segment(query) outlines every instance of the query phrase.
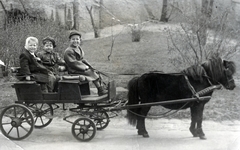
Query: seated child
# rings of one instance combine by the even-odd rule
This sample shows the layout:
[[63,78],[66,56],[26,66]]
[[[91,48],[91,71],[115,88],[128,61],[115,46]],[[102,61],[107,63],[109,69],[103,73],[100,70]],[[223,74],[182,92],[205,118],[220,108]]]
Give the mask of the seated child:
[[107,90],[100,84],[100,75],[94,70],[91,67],[87,61],[83,59],[85,54],[81,47],[80,48],[81,40],[81,35],[80,33],[76,31],[72,31],[69,36],[69,47],[65,50],[64,54],[64,58],[68,71],[69,74],[76,74],[83,75],[85,76],[85,80],[90,81],[92,81],[97,88],[98,90],[98,95],[100,96],[106,94],[107,94]]
[[47,86],[49,92],[57,92],[57,88],[58,86],[57,82],[58,82],[60,78],[57,74],[58,70],[58,65],[65,65],[65,62],[54,49],[56,47],[55,40],[51,37],[46,37],[42,40],[43,46],[43,50],[37,53],[37,56],[42,60],[42,64],[49,70],[49,74],[51,77],[48,85]]
[[36,56],[35,53],[37,49],[38,45],[38,39],[35,37],[28,37],[26,40],[24,49],[19,58],[20,60],[20,69],[19,76],[22,77],[18,79],[22,80],[31,81],[31,80],[40,83],[42,91],[45,92],[49,92],[47,91],[47,87],[46,85],[49,81],[48,71],[46,67],[44,67],[41,63],[41,59]]

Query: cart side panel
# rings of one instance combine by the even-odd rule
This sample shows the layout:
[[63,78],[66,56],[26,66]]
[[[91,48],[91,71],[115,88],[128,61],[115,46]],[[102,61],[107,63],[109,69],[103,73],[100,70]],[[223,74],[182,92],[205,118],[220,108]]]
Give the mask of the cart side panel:
[[17,96],[19,102],[32,102],[40,100],[43,100],[42,91],[41,93],[41,88],[40,84],[38,84],[34,82],[18,82],[14,84],[14,86]]
[[[81,97],[82,93],[81,93],[79,81],[71,80],[70,81],[62,80],[63,81],[59,81],[59,99],[60,101],[69,102],[77,102],[81,100]],[[85,92],[86,93],[87,89]],[[89,86],[88,87],[89,89]]]
[[89,82],[84,82],[86,83],[80,83],[79,87],[80,85],[80,89],[81,95],[90,95],[91,94],[90,89]]

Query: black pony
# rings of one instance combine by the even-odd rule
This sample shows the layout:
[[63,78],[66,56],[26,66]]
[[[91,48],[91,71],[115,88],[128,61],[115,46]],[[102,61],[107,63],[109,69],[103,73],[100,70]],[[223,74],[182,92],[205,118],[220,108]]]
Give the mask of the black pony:
[[[235,83],[232,76],[235,72],[236,68],[234,62],[230,61],[223,60],[219,57],[213,57],[201,65],[195,65],[188,68],[177,74],[168,74],[153,72],[148,73],[144,74],[140,77],[136,77],[130,80],[128,84],[128,105],[138,104],[163,101],[173,100],[187,98],[191,98],[198,95],[196,93],[213,85],[223,85],[226,89],[233,90],[235,87]],[[190,107],[191,113],[191,120],[190,131],[194,137],[200,137],[200,139],[206,139],[205,135],[202,129],[202,122],[204,106],[208,101],[195,101],[191,102],[185,102],[170,104],[166,104],[161,106],[170,109],[185,109]],[[135,126],[137,123],[138,134],[144,137],[149,137],[148,133],[145,127],[145,118],[150,110],[151,106],[146,106],[148,107],[143,107],[128,109],[127,114],[127,118],[130,124]],[[214,91],[210,91],[210,92],[203,96],[211,96]]]

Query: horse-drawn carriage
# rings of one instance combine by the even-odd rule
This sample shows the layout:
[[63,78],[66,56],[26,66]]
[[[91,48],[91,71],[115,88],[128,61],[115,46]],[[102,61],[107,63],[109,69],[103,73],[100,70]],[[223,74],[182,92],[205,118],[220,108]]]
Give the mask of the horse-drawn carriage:
[[[115,100],[116,94],[116,85],[115,81],[111,81],[107,84],[108,94],[101,96],[91,94],[90,87],[88,82],[81,82],[78,80],[59,80],[58,93],[42,93],[40,85],[33,81],[16,82],[13,86],[15,88],[18,100],[12,105],[6,107],[0,115],[0,128],[3,134],[7,137],[14,140],[20,140],[29,136],[34,128],[43,128],[50,124],[53,118],[53,111],[59,107],[57,104],[65,104],[72,103],[77,107],[68,109],[75,113],[65,117],[64,120],[72,124],[72,134],[77,140],[84,141],[89,141],[94,138],[97,129],[101,130],[107,127],[110,119],[109,112],[112,112],[127,109],[128,112],[127,117],[130,124],[135,125],[137,124],[138,134],[147,137],[149,136],[145,127],[145,118],[151,106],[158,105],[171,109],[183,109],[190,108],[192,119],[190,130],[193,135],[205,140],[205,136],[201,128],[202,122],[202,116],[205,103],[209,101],[214,90],[222,86],[230,90],[234,89],[235,85],[232,75],[235,73],[235,66],[233,62],[227,61],[223,61],[219,58],[215,58],[201,65],[193,66],[178,74],[167,74],[155,72],[144,74],[140,77],[134,78],[128,83],[128,101]],[[71,121],[73,117],[76,121]]]
[[[104,95],[100,96],[91,92],[89,82],[77,80],[71,78],[71,80],[67,80],[63,79],[58,82],[58,92],[47,93],[43,93],[39,84],[34,81],[20,81],[13,84],[18,99],[14,104],[9,106],[4,109],[0,115],[0,128],[3,134],[10,139],[16,140],[20,140],[25,138],[29,136],[33,130],[33,128],[41,128],[45,127],[50,124],[53,119],[55,109],[59,108],[59,104],[63,104],[63,109],[65,109],[65,104],[74,104],[77,106],[74,108],[69,108],[70,112],[71,111],[75,113],[65,117],[64,120],[72,124],[72,133],[75,138],[81,141],[88,141],[92,139],[95,135],[96,129],[101,130],[108,126],[110,117],[105,109],[106,108],[110,109],[111,107],[115,107],[119,105],[123,105],[122,101],[115,101],[116,93],[116,85],[115,81],[109,81],[107,85],[108,93]],[[73,117],[76,121],[71,121]]]

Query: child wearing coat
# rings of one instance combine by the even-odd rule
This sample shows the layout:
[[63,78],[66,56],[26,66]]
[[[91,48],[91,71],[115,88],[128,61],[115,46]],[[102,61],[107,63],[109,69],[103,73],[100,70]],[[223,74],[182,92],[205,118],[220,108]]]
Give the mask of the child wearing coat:
[[48,92],[46,84],[50,81],[49,80],[48,71],[46,67],[41,64],[41,59],[35,55],[38,45],[38,39],[35,37],[28,37],[26,40],[25,45],[23,51],[20,55],[19,60],[20,58],[20,66],[19,77],[21,77],[20,80],[31,81],[35,81],[41,85],[41,90],[44,92]]
[[58,82],[60,78],[57,74],[58,70],[58,66],[60,65],[64,66],[65,64],[65,62],[54,49],[56,46],[54,38],[47,36],[42,41],[43,46],[43,50],[37,53],[37,55],[41,60],[43,65],[48,69],[50,78],[49,82],[47,85],[48,91],[51,92],[57,92],[58,85],[57,82]]
[[89,65],[89,64],[84,58],[85,53],[84,52],[80,46],[81,42],[81,34],[77,31],[72,31],[69,36],[69,47],[65,50],[64,54],[64,58],[68,71],[69,74],[76,74],[83,75],[87,81],[92,81],[98,90],[98,95],[100,96],[106,94],[107,94],[108,91],[100,84],[100,75],[94,70]]

